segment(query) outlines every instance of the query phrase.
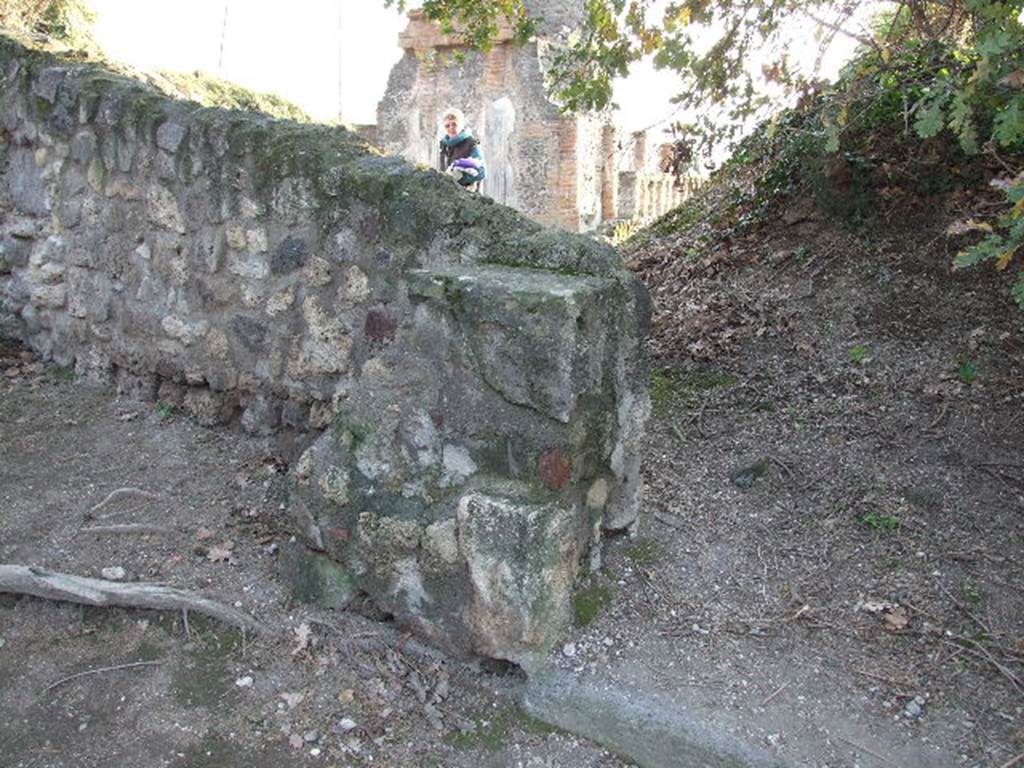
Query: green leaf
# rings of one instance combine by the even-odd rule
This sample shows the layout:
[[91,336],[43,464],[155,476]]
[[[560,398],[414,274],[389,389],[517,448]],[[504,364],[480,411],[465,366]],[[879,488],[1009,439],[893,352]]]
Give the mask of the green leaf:
[[1024,310],[1024,274],[1022,274],[1017,280],[1012,290],[1012,295],[1020,307]]
[[1022,105],[1024,99],[1017,97],[1007,106],[996,114],[994,124],[993,135],[1001,145],[1008,146],[1024,141],[1024,109]]
[[1003,237],[997,235],[990,235],[980,242],[958,253],[954,259],[953,265],[954,269],[959,269],[973,266],[983,261],[997,257],[1005,250]]
[[999,30],[995,32],[984,36],[979,41],[977,47],[978,52],[987,57],[997,57],[1012,48],[1015,39],[1013,34],[1008,30]]
[[973,121],[973,110],[968,99],[968,94],[966,90],[959,90],[954,94],[949,111],[949,127],[957,134],[962,148],[968,154],[977,154],[979,150],[977,138],[977,131]]
[[919,111],[914,125],[916,133],[922,138],[932,138],[938,135],[942,130],[944,126],[944,112],[943,107],[944,99],[941,97],[936,99]]

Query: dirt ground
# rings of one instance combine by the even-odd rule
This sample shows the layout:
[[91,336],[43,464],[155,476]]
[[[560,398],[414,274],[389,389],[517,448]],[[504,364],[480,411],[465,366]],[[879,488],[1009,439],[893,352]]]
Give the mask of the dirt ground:
[[[157,612],[87,607],[0,594],[0,765],[4,768],[159,766],[224,768],[293,765],[459,767],[509,766],[618,768],[626,764],[600,748],[530,718],[517,709],[514,696],[519,679],[484,672],[434,655],[391,627],[353,615],[317,611],[291,600],[278,573],[289,536],[283,501],[286,461],[272,444],[227,430],[208,430],[156,405],[121,399],[39,360],[9,341],[0,346],[0,561],[99,578],[105,568],[122,567],[128,580],[155,581],[203,593],[259,617],[275,634],[249,638],[201,617]],[[90,533],[90,527],[146,524],[164,529],[147,533]],[[129,664],[138,665],[67,679],[77,674]]]
[[[837,768],[964,766],[1010,768],[1024,750],[1024,316],[1006,297],[1005,284],[988,274],[951,275],[942,232],[917,227],[910,235],[850,234],[810,223],[731,245],[728,253],[697,262],[672,257],[670,248],[635,255],[635,268],[651,284],[656,310],[652,339],[654,411],[647,448],[644,517],[635,537],[609,542],[603,570],[585,582],[576,600],[578,626],[551,658],[564,670],[670,694],[713,726],[794,765]],[[205,430],[156,405],[119,399],[5,342],[0,349],[0,560],[95,577],[108,567],[124,567],[127,577],[202,591],[259,617],[277,633],[248,639],[195,616],[79,606],[0,595],[0,766],[272,766],[294,761],[335,766],[623,766],[632,764],[583,739],[552,728],[523,714],[514,703],[520,681],[436,657],[393,628],[355,615],[322,613],[291,600],[278,576],[288,539],[283,487],[289,455],[271,443],[226,430]],[[90,526],[157,524],[158,533],[89,533]],[[102,503],[118,487],[133,490]],[[69,676],[126,664],[134,667]]]
[[647,505],[641,537],[610,558],[610,572],[626,572],[624,580],[605,579],[612,608],[594,624],[597,638],[606,627],[634,626],[633,639],[658,637],[664,666],[681,665],[674,684],[699,686],[721,711],[760,712],[763,729],[747,726],[744,736],[801,765],[1011,766],[1024,762],[1024,315],[1008,297],[1008,282],[991,271],[951,274],[952,253],[940,225],[923,215],[920,221],[855,233],[811,221],[790,228],[781,223],[698,261],[687,261],[664,242],[634,255],[634,266],[652,287],[656,308],[651,346],[657,368],[651,387],[656,412],[646,465]]

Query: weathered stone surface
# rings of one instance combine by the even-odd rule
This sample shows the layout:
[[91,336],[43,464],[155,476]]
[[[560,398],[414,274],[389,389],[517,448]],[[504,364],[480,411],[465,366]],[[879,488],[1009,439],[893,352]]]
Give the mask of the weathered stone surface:
[[21,213],[40,216],[48,213],[50,209],[50,200],[49,191],[43,177],[43,172],[37,164],[33,153],[23,149],[17,149],[10,152],[6,172],[8,188],[14,206]]
[[178,202],[174,193],[160,182],[154,181],[150,185],[146,192],[147,212],[151,222],[157,225],[179,233],[185,233],[185,223]]
[[286,545],[282,551],[282,572],[289,585],[292,596],[297,601],[335,610],[342,610],[350,604],[357,592],[352,575],[338,564],[325,555],[313,552],[300,545]]
[[457,510],[458,541],[469,574],[471,595],[466,613],[466,619],[476,652],[486,656],[510,659],[529,667],[535,655],[548,649],[570,618],[570,597],[590,528],[586,515],[574,507],[556,503],[538,505],[474,493],[460,499]]
[[56,102],[57,91],[64,79],[67,73],[66,69],[62,67],[47,67],[40,72],[37,78],[33,81],[32,88],[32,92],[52,104]]
[[205,336],[209,329],[208,321],[200,320],[191,322],[179,317],[168,315],[162,319],[161,326],[167,335],[182,342],[185,346],[189,346]]
[[172,153],[176,152],[178,148],[187,135],[188,131],[185,127],[174,122],[169,121],[160,125],[156,133],[156,140],[157,146],[166,151]]
[[364,331],[367,337],[376,340],[384,339],[393,337],[398,327],[398,320],[383,309],[374,308],[368,312],[364,326]]
[[[27,54],[0,36],[0,67],[18,73],[0,84],[0,294],[6,322],[39,353],[116,383],[121,390],[177,408],[206,426],[235,422],[248,431],[269,436],[281,428],[320,430],[295,465],[289,510],[304,547],[320,552],[304,577],[340,608],[357,589],[399,622],[454,653],[489,655],[529,666],[557,637],[569,614],[569,592],[581,566],[598,560],[602,527],[627,527],[634,522],[641,488],[636,446],[648,405],[638,368],[645,309],[642,290],[611,249],[587,238],[546,230],[479,196],[464,194],[438,173],[374,154],[344,129],[298,125],[162,102],[139,85],[82,64],[40,80],[46,66],[9,66]],[[51,123],[48,96],[75,106],[70,130]],[[12,107],[36,86],[40,97]]]
[[90,161],[96,153],[97,145],[96,135],[92,131],[84,130],[77,133],[71,143],[71,155],[74,160],[81,163],[86,163]]
[[510,402],[532,408],[559,421],[567,422],[580,396],[600,388],[605,365],[603,306],[615,302],[618,287],[613,281],[590,277],[563,276],[535,269],[496,267],[445,267],[434,270],[410,272],[410,294],[438,302],[451,314],[465,336],[480,375]]
[[305,265],[308,253],[308,245],[304,239],[290,235],[282,241],[275,251],[271,261],[270,269],[273,274],[281,274]]
[[182,401],[182,409],[202,426],[215,426],[227,423],[231,418],[234,410],[232,401],[223,394],[206,389],[193,387],[187,390]]

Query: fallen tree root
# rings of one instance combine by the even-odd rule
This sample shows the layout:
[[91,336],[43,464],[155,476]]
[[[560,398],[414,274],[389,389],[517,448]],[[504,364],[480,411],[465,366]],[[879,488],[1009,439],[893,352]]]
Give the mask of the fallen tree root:
[[259,632],[264,631],[262,624],[245,613],[197,594],[156,584],[136,583],[122,583],[65,574],[19,565],[0,564],[0,593],[22,594],[46,599],[59,600],[101,607],[126,607],[158,610],[191,611],[213,618],[246,631]]

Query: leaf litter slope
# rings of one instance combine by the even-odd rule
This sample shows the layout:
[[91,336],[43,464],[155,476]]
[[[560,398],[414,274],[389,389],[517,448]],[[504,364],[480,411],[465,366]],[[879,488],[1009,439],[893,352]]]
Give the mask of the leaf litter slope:
[[647,448],[645,512],[638,541],[620,543],[609,556],[609,586],[627,595],[583,631],[577,647],[590,650],[562,663],[607,665],[606,675],[645,662],[670,689],[692,689],[691,702],[758,745],[804,765],[1002,765],[1024,751],[1024,335],[1024,316],[1012,302],[1005,279],[990,272],[950,273],[953,253],[944,232],[964,203],[955,195],[921,200],[863,226],[848,226],[798,200],[737,235],[710,237],[706,221],[636,244],[626,255],[651,290],[655,308],[651,338],[653,417]]

